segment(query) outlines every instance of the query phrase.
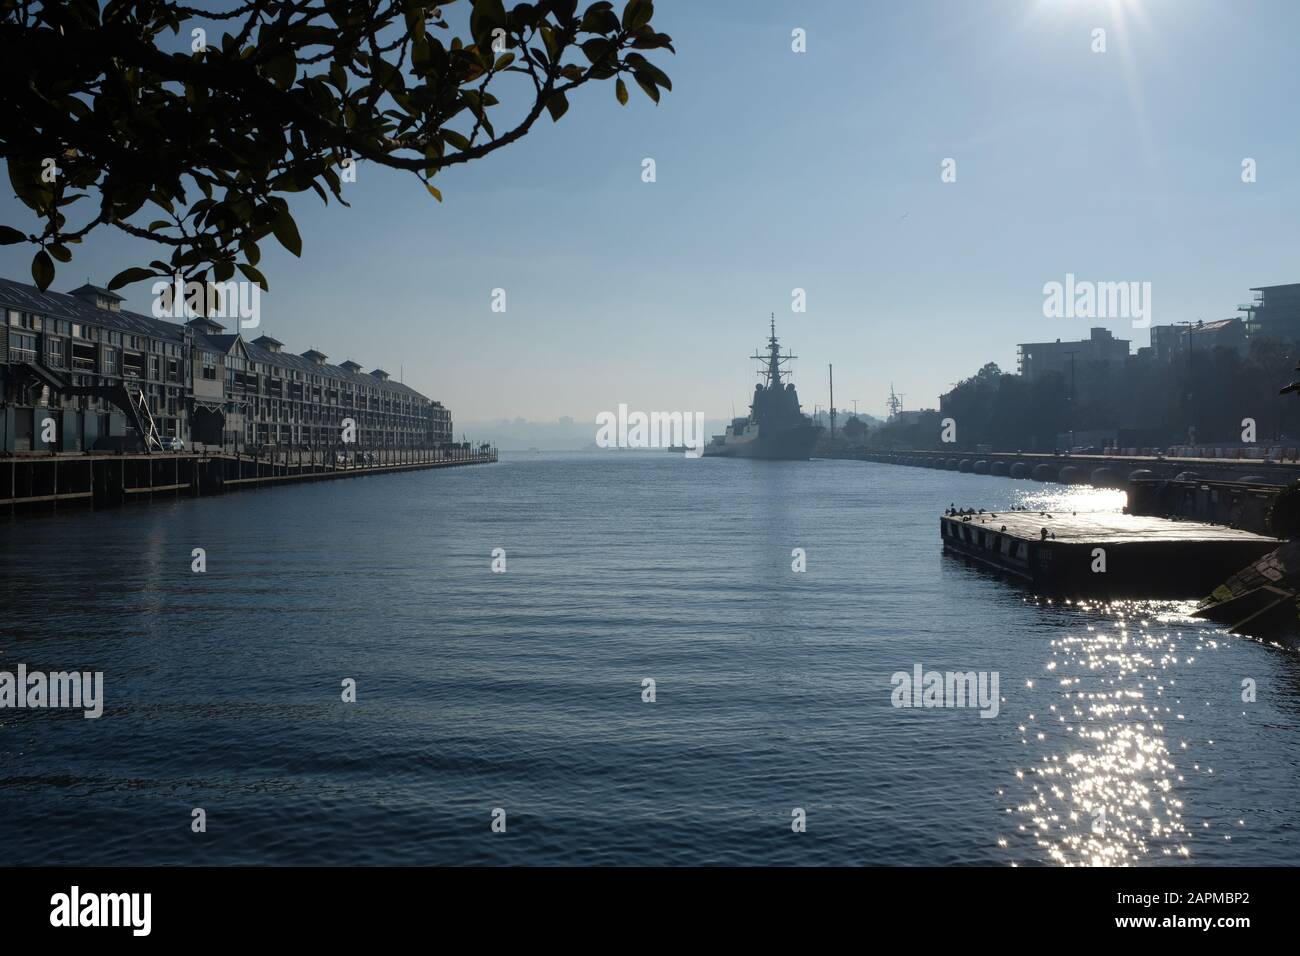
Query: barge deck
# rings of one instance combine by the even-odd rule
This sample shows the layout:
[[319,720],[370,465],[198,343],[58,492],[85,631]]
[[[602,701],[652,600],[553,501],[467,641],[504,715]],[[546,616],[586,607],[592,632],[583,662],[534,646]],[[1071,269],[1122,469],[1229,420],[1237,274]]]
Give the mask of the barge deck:
[[1014,576],[1041,593],[1065,596],[1197,598],[1207,595],[1234,574],[1279,546],[1279,539],[1221,525],[1115,512],[1061,513],[1010,511],[943,515],[939,524],[944,550]]

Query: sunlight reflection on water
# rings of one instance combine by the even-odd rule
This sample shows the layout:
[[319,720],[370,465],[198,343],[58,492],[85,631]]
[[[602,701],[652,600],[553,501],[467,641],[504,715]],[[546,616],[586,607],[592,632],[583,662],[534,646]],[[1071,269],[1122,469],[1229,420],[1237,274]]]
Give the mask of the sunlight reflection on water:
[[[1197,602],[1118,601],[1114,602],[1068,602],[1081,616],[1051,643],[1041,678],[1026,683],[1040,705],[1021,716],[1017,726],[1026,762],[1013,771],[1018,791],[1006,811],[1016,822],[1016,832],[1039,848],[1029,855],[1064,865],[1111,866],[1153,862],[1153,857],[1189,858],[1194,837],[1184,818],[1185,773],[1213,775],[1213,768],[1198,762],[1182,768],[1178,761],[1188,759],[1187,742],[1168,730],[1186,718],[1177,690],[1178,679],[1192,676],[1198,655],[1215,651],[1224,635],[1189,617]],[[1030,487],[1016,495],[1018,505],[1032,510],[1111,511],[1124,507],[1125,493],[1096,487]],[[998,845],[1008,847],[1008,837],[999,837]]]
[[1036,486],[1022,490],[1017,496],[1019,504],[1032,510],[1066,510],[1086,512],[1109,511],[1119,511],[1125,506],[1127,498],[1125,491],[1087,486]]
[[[1015,809],[1020,833],[1029,834],[1050,860],[1067,865],[1123,865],[1149,861],[1152,855],[1187,857],[1191,855],[1180,790],[1185,777],[1170,750],[1184,750],[1187,744],[1171,744],[1166,728],[1185,718],[1176,692],[1177,676],[1187,673],[1200,653],[1216,648],[1213,633],[1181,630],[1194,603],[1117,602],[1106,605],[1075,605],[1080,611],[1104,614],[1102,622],[1081,624],[1053,641],[1041,683],[1050,692],[1045,711],[1026,714],[1018,727],[1029,762],[1014,775],[1027,788]],[[1197,764],[1195,772],[1213,774],[1213,769]]]

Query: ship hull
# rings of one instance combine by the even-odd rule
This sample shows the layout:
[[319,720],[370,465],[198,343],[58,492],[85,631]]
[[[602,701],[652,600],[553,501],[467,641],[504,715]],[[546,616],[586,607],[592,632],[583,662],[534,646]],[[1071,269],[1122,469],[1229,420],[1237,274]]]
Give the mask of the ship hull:
[[747,435],[739,437],[728,435],[723,443],[706,445],[703,452],[704,457],[723,457],[774,460],[809,460],[822,428],[810,425],[800,425],[772,430],[762,429],[756,437]]

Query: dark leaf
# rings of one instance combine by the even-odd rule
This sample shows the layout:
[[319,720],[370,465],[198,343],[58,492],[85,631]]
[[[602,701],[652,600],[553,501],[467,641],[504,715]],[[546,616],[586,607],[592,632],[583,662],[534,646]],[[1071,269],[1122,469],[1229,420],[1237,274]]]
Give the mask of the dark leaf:
[[547,100],[545,105],[551,116],[553,122],[557,122],[568,110],[568,103],[567,98],[563,92],[554,92]]
[[601,60],[614,48],[614,43],[606,39],[598,38],[594,38],[583,42],[581,45],[583,52],[591,63],[595,63]]
[[281,211],[274,220],[272,226],[274,235],[281,245],[296,256],[301,256],[302,244],[298,229],[295,222],[287,211]]
[[637,83],[648,96],[657,104],[660,100],[660,94],[653,82],[646,74],[639,72],[634,74],[634,78]]
[[245,277],[259,285],[264,292],[270,290],[266,280],[263,276],[255,267],[243,263],[239,263],[238,268]]
[[266,66],[267,74],[279,89],[287,89],[292,85],[296,72],[296,59],[290,54],[281,54],[271,59]]
[[45,250],[41,248],[34,257],[31,266],[31,272],[36,285],[43,291],[48,288],[55,275],[55,267],[50,257]]
[[634,31],[648,23],[653,15],[653,4],[648,0],[629,0],[623,12],[622,23],[625,30]]
[[[153,277],[158,274],[147,268],[133,267],[122,271],[112,278],[108,285],[108,290],[115,290],[131,283]],[[162,266],[161,262],[156,265]]]
[[457,131],[449,129],[444,129],[440,131],[442,139],[459,150],[466,150],[470,148],[470,143],[467,137]]

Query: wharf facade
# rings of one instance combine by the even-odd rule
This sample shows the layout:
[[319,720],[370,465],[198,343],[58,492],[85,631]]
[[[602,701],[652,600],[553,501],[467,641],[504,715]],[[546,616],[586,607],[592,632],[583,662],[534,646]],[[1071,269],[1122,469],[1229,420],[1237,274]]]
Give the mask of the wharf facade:
[[0,341],[0,454],[156,451],[178,438],[185,448],[218,454],[248,454],[269,459],[285,449],[318,450],[339,447],[344,419],[355,422],[355,440],[347,449],[470,452],[469,446],[453,444],[451,411],[377,368],[367,373],[354,360],[331,366],[324,354],[312,348],[298,355],[284,351],[282,342],[264,333],[249,341],[207,317],[181,324],[121,309],[122,296],[88,284],[67,294],[41,291],[30,285],[0,278],[0,314],[6,326]]

